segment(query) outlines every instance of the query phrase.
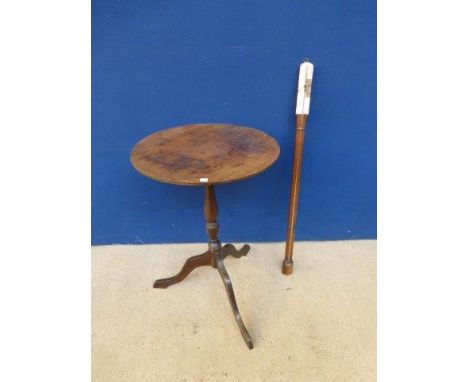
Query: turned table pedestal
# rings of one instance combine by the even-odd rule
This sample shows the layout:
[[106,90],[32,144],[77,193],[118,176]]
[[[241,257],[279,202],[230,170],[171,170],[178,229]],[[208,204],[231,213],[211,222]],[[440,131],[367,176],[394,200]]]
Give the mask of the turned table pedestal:
[[248,347],[253,349],[253,343],[240,315],[231,281],[223,262],[224,258],[230,255],[236,258],[246,255],[250,249],[249,245],[244,245],[239,251],[231,244],[222,245],[218,239],[219,225],[217,221],[218,209],[214,186],[218,184],[230,183],[252,177],[264,171],[277,160],[280,150],[278,144],[272,137],[262,131],[250,128],[224,124],[193,124],[163,130],[150,135],[136,144],[131,153],[131,161],[135,169],[144,175],[155,180],[167,183],[189,186],[201,186],[205,187],[204,213],[209,240],[207,251],[202,254],[188,258],[179,273],[172,277],[154,281],[154,288],[166,288],[185,279],[196,268],[202,266],[211,266],[217,269],[224,284],[231,307],[242,335]]

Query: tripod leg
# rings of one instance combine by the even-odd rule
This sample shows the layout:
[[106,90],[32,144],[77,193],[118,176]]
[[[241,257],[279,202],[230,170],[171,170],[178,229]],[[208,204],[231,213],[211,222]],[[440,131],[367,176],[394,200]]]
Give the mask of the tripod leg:
[[216,267],[218,270],[225,287],[232,310],[244,340],[249,348],[249,349],[253,349],[253,344],[250,336],[242,320],[236,301],[233,289],[231,280],[228,274],[224,265],[222,257],[219,255],[215,255]]
[[240,258],[242,256],[246,256],[250,249],[250,246],[247,244],[243,246],[240,250],[238,250],[231,244],[225,244],[222,249],[222,254],[223,260],[228,256],[230,255],[236,258]]
[[198,267],[207,265],[211,265],[211,255],[208,251],[200,255],[194,256],[186,260],[184,265],[178,274],[174,276],[169,278],[161,279],[155,281],[153,287],[156,288],[166,288],[169,286],[179,282],[186,278],[194,269]]

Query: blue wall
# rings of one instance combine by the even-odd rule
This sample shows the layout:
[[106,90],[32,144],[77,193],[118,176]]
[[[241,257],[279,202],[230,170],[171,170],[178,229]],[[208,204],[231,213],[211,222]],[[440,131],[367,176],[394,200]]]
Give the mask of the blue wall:
[[201,1],[162,0],[116,1],[92,0],[92,244],[124,243],[201,242],[206,240],[202,211],[203,188],[165,185],[140,176],[130,165],[129,156],[132,146],[144,136],[165,127],[198,122],[225,122],[250,126],[264,130],[277,139],[282,149],[278,162],[264,174],[243,182],[218,187],[217,193],[220,210],[220,237],[223,242],[283,241],[285,234],[294,130],[294,111],[298,64],[307,56],[315,65],[311,112],[306,134],[300,205],[296,239],[301,240],[376,238],[376,0],[339,1],[335,0]]

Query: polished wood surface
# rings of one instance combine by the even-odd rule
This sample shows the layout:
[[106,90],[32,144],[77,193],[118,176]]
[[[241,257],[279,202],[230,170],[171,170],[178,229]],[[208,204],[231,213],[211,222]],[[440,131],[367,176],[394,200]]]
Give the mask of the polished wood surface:
[[131,162],[137,171],[148,177],[163,182],[182,185],[199,185],[227,183],[242,180],[256,175],[264,171],[276,161],[280,152],[279,146],[274,138],[257,129],[226,124],[194,124],[175,127],[157,132],[146,137],[136,144],[131,154]]
[[305,126],[307,119],[307,115],[297,115],[296,120],[296,128],[294,149],[290,196],[289,201],[288,226],[287,225],[286,243],[285,256],[282,267],[282,273],[288,275],[292,274],[293,270],[293,262],[292,258],[293,254],[293,248],[295,236],[295,227],[297,216],[298,201],[303,152]]

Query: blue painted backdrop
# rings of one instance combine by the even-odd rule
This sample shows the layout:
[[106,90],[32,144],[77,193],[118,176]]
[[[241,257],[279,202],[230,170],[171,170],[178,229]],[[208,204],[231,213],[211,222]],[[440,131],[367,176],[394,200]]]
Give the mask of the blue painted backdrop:
[[276,0],[197,1],[167,0],[104,1],[94,0],[92,5],[92,244],[128,243],[205,242],[202,210],[203,188],[160,184],[141,176],[130,166],[129,155],[132,147],[140,138],[165,127],[198,122],[225,122],[250,126],[264,130],[277,139],[282,149],[279,161],[264,174],[243,182],[218,187],[217,194],[220,208],[221,241],[284,241],[294,132],[294,111],[298,64],[307,56],[315,65],[311,113],[306,135],[303,172],[297,232],[297,240],[314,240],[376,238],[376,4],[374,0],[312,0],[308,1]]

